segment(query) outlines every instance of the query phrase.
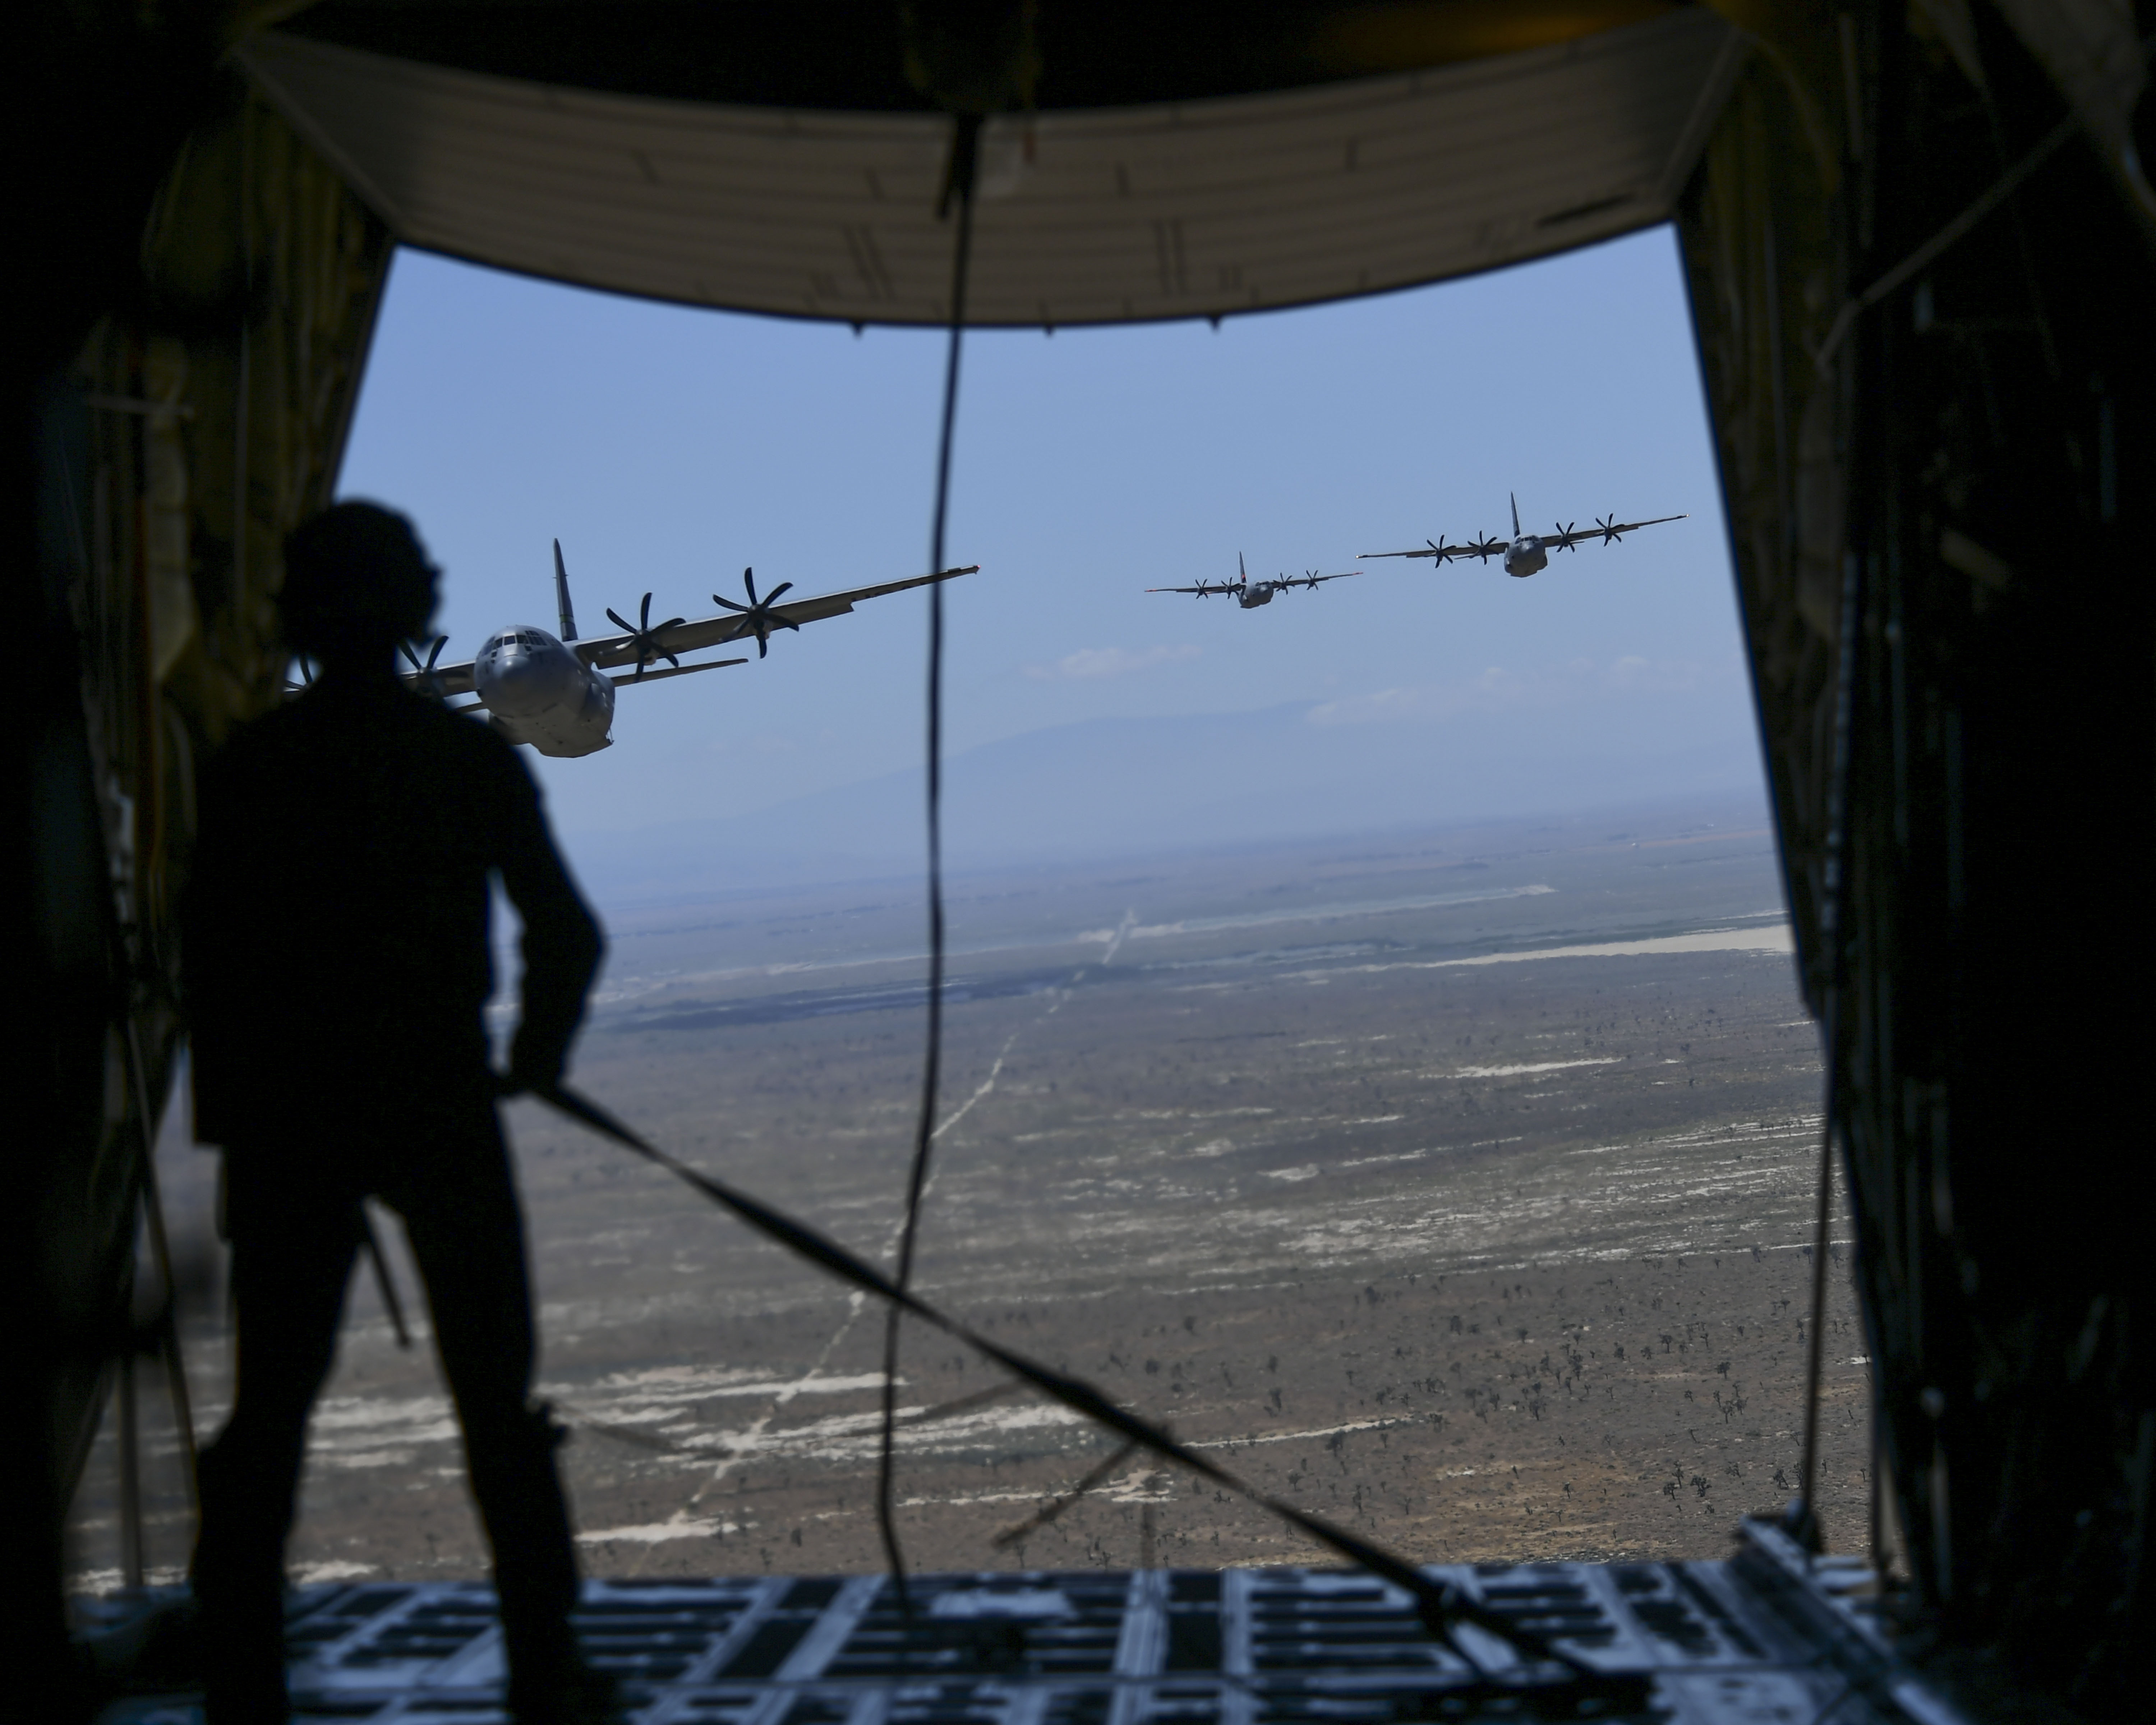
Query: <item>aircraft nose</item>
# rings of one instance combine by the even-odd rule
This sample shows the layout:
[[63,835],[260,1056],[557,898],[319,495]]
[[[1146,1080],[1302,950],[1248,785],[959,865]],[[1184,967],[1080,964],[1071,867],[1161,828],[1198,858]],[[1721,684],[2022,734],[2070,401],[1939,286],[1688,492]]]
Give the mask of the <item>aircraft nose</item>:
[[496,649],[481,660],[475,679],[490,710],[511,716],[535,715],[553,703],[555,694],[551,668],[542,664],[536,655],[520,647],[510,646]]

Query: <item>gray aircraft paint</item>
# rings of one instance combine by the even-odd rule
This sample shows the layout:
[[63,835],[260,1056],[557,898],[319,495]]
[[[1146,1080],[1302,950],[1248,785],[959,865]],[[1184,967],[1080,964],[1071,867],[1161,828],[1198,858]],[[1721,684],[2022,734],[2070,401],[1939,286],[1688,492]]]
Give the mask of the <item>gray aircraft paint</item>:
[[615,696],[613,680],[586,665],[561,639],[534,626],[518,624],[489,639],[474,662],[475,690],[494,728],[511,742],[528,744],[543,754],[561,757],[580,757],[610,746]]

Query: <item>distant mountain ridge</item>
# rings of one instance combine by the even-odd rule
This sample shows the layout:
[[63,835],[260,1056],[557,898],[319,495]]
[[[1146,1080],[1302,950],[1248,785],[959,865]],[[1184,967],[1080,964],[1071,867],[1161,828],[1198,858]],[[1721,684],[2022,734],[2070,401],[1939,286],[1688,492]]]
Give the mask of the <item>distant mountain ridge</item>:
[[[1306,703],[1174,720],[1111,717],[1079,721],[989,742],[948,757],[944,767],[944,857],[950,870],[1334,835],[1758,788],[1761,772],[1752,725],[1700,726],[1697,696],[1676,693],[1514,713],[1463,712],[1432,723],[1319,724]],[[711,888],[863,879],[919,870],[924,843],[923,773],[910,770],[864,780],[742,814],[566,836],[573,865],[593,896],[616,903]]]

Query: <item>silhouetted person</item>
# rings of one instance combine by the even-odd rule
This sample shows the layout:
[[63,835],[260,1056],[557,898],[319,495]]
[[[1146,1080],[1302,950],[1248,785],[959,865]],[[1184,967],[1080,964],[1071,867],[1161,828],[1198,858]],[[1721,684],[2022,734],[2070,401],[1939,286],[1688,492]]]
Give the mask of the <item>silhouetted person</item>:
[[367,503],[341,503],[303,525],[288,541],[282,606],[286,643],[321,667],[300,698],[237,732],[203,775],[199,839],[182,929],[198,1140],[223,1146],[238,1337],[237,1386],[231,1418],[201,1460],[203,1526],[194,1559],[213,1725],[284,1718],[282,1572],[311,1404],[327,1373],[369,1195],[400,1213],[425,1286],[439,1353],[464,1433],[471,1486],[495,1555],[515,1715],[524,1722],[604,1717],[608,1690],[578,1662],[567,1620],[578,1583],[552,1420],[530,1397],[534,1342],[521,1214],[498,1122],[483,1008],[492,989],[488,882],[497,876],[524,920],[522,1009],[506,1088],[545,1086],[560,1076],[603,942],[550,840],[536,786],[511,744],[398,680],[396,644],[424,631],[434,610],[436,574],[404,517]]

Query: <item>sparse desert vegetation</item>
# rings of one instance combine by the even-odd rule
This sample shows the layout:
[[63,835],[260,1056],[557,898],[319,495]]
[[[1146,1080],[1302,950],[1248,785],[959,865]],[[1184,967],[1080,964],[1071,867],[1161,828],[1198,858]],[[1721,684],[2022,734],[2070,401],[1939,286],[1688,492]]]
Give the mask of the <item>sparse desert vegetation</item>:
[[[1724,811],[1693,811],[959,882],[942,1130],[921,1246],[922,1288],[995,1334],[1091,1378],[1271,1489],[1426,1559],[1719,1556],[1736,1517],[1785,1501],[1798,1471],[1818,1130],[1816,1038],[1797,1000],[1768,834]],[[513,1113],[544,1311],[544,1386],[576,1433],[567,1461],[591,1568],[613,1575],[876,1568],[872,1501],[880,1316],[578,1128],[521,1104]],[[583,1044],[577,1081],[658,1139],[872,1253],[892,1242],[921,1059],[916,896],[906,886],[654,907],[617,917],[606,996]],[[938,1336],[913,1334],[905,1363],[903,1526],[912,1561],[927,1568],[1284,1561],[1306,1549],[1259,1512],[1132,1455],[1052,1519],[1040,1512],[1115,1452],[1113,1441],[998,1380]],[[344,1355],[317,1422],[294,1569],[300,1576],[475,1574],[484,1567],[452,1424],[424,1353],[399,1353],[366,1279],[356,1279]],[[1823,1480],[1829,1536],[1845,1549],[1866,1538],[1868,1384],[1844,1262],[1832,1267]],[[77,1507],[77,1569],[90,1586],[114,1565],[114,1466],[106,1434]],[[157,1565],[184,1561],[164,1410],[144,1372]],[[167,1145],[169,1202],[201,1256],[210,1158]],[[212,1301],[190,1323],[200,1418],[213,1428],[225,1363]]]

